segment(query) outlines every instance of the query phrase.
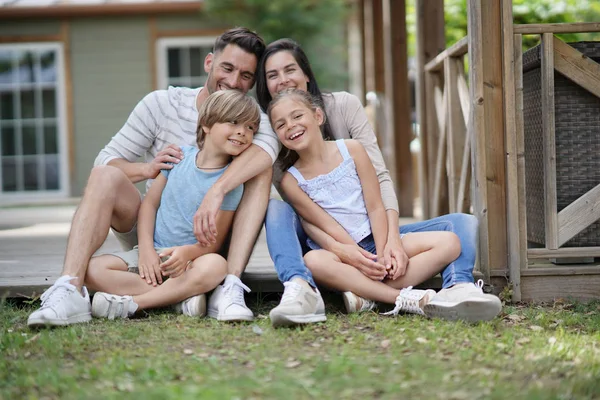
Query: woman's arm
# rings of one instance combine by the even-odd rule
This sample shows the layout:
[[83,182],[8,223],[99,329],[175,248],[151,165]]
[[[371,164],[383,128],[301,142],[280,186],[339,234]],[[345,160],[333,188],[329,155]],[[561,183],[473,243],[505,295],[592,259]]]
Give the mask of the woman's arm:
[[361,183],[363,195],[376,247],[377,254],[382,260],[384,247],[387,240],[388,231],[388,227],[386,214],[381,196],[380,188],[377,180],[374,168],[364,148],[359,142],[352,140],[346,140],[345,142],[350,154],[354,160],[359,179]]

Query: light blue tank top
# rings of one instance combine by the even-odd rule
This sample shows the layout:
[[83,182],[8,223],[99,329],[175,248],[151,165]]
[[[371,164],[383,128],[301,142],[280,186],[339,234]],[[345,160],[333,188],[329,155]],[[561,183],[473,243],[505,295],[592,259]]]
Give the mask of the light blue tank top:
[[[343,158],[342,162],[329,173],[305,181],[302,175],[293,165],[288,170],[298,182],[299,187],[316,203],[335,219],[350,235],[357,244],[371,233],[371,228],[360,182],[354,161],[349,153],[344,139],[338,139],[336,144]],[[309,239],[308,246],[314,249],[319,247]]]
[[[162,170],[161,173],[167,177],[167,182],[161,197],[161,202],[157,213],[154,234],[154,246],[164,248],[198,243],[193,231],[193,218],[208,190],[225,171],[228,165],[221,169],[208,172],[198,169],[196,165],[196,157],[199,151],[196,147],[189,146],[181,146],[184,156],[182,161],[174,166],[171,170]],[[220,209],[227,211],[236,211],[243,193],[243,186],[242,184],[225,195],[223,202]]]

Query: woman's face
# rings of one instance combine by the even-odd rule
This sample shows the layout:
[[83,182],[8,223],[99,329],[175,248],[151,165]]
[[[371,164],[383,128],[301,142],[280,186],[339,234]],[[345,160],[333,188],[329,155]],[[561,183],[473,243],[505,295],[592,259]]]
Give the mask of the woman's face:
[[267,87],[272,99],[281,91],[288,88],[295,88],[300,90],[307,91],[307,84],[309,80],[300,67],[292,54],[288,51],[283,50],[271,55],[266,61],[265,66]]

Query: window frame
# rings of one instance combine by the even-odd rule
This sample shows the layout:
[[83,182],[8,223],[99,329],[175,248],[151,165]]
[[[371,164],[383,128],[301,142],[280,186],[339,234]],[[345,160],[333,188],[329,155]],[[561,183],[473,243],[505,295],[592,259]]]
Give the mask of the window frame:
[[[56,79],[55,83],[56,97],[56,128],[57,132],[58,172],[59,188],[55,190],[26,190],[10,192],[2,191],[2,163],[0,163],[0,204],[7,204],[28,202],[38,203],[62,199],[69,197],[71,186],[69,176],[70,172],[69,157],[69,147],[67,129],[66,91],[66,80],[64,46],[63,42],[25,42],[21,43],[10,43],[0,44],[0,50],[9,50],[42,52],[50,50],[54,51],[56,68]],[[49,83],[36,82],[24,84],[20,82],[12,82],[8,84],[0,84],[4,88],[16,88],[21,93],[23,88],[30,88],[34,90],[42,88]],[[22,126],[22,117],[15,121],[15,126]],[[35,125],[43,124],[38,117],[34,117]],[[17,157],[22,158],[32,156],[21,154]],[[2,143],[0,141],[0,160],[2,159],[1,152]],[[44,153],[37,152],[36,156]]]
[[213,35],[208,35],[204,36],[193,36],[160,38],[156,40],[157,70],[157,89],[167,89],[168,85],[168,50],[171,48],[200,46],[213,48],[217,36]]

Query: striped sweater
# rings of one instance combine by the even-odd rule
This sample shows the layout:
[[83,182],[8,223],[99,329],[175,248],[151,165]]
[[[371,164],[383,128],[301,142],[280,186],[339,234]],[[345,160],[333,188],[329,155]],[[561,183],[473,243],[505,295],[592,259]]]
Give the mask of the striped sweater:
[[[105,165],[113,159],[124,159],[130,162],[135,162],[142,156],[146,162],[151,162],[155,157],[157,153],[170,144],[196,146],[196,126],[198,119],[198,111],[196,105],[196,98],[201,88],[170,87],[166,90],[156,90],[145,96],[136,106],[121,129],[100,152],[94,162],[94,166]],[[271,157],[273,161],[277,158],[281,145],[271,127],[267,116],[262,112],[259,130],[254,136],[253,143],[267,152]],[[152,180],[148,180],[145,190],[149,188]]]

